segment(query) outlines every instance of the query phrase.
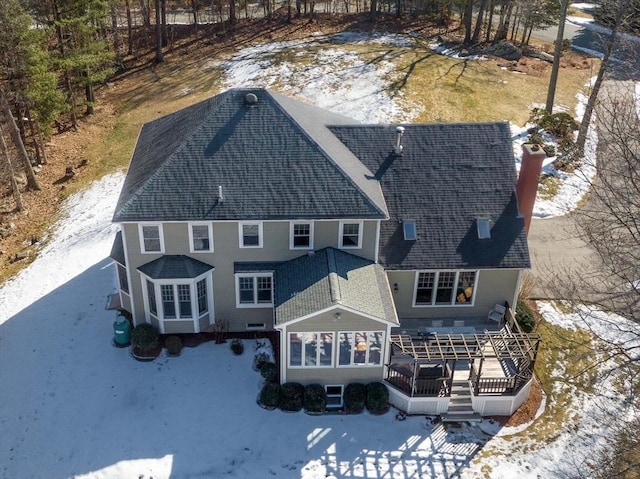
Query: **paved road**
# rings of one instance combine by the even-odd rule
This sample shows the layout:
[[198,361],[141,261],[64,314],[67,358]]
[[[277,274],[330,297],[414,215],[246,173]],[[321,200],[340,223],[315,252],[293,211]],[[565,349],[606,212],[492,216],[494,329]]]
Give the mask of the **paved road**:
[[[640,80],[640,38],[624,35],[619,37],[614,52],[611,73],[613,78],[619,80]],[[564,39],[570,39],[574,48],[603,53],[609,38],[609,34],[598,30],[581,25],[577,25],[569,21],[565,22]],[[534,31],[532,36],[540,40],[553,43],[557,37],[557,27],[550,27],[545,30]]]

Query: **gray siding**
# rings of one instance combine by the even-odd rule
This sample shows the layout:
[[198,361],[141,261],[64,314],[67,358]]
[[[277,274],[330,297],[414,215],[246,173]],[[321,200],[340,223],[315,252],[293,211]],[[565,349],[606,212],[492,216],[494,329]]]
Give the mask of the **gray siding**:
[[[481,317],[486,316],[491,308],[497,303],[512,302],[516,290],[519,270],[480,270],[476,286],[474,306],[439,306],[413,307],[413,300],[416,271],[386,271],[394,299],[397,312],[401,323],[403,318],[422,318]],[[394,290],[397,283],[397,292]]]
[[[186,255],[213,266],[213,286],[215,318],[229,322],[229,331],[245,331],[247,323],[265,323],[268,330],[273,328],[273,308],[236,308],[234,262],[286,261],[305,254],[306,250],[289,250],[290,223],[286,220],[281,222],[263,222],[263,248],[239,248],[238,222],[213,222],[213,253],[190,252],[188,223],[163,223],[163,235],[166,255]],[[161,254],[143,254],[141,251],[137,224],[129,223],[121,225],[128,252],[128,266],[131,276],[130,292],[134,299],[134,316],[135,324],[144,321],[144,305],[142,291],[142,279],[137,267],[159,258]],[[314,249],[318,250],[329,246],[338,247],[339,221],[314,221]],[[377,221],[367,219],[363,224],[363,235],[362,248],[346,250],[352,253],[374,261]],[[201,329],[207,327],[201,323]]]

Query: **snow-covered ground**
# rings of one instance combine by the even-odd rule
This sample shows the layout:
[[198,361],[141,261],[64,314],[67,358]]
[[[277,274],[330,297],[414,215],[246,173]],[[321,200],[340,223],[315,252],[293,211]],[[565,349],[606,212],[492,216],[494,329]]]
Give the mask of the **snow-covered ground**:
[[[567,428],[550,443],[534,443],[521,428],[502,428],[487,419],[478,425],[438,426],[421,416],[399,421],[393,411],[381,416],[311,416],[262,410],[255,403],[262,379],[251,368],[254,346],[247,341],[244,356],[234,356],[227,345],[204,344],[175,358],[163,357],[147,364],[134,361],[126,350],[111,346],[113,313],[104,310],[106,295],[114,290],[114,271],[108,256],[115,229],[109,222],[124,175],[114,173],[93,184],[89,189],[68,199],[65,212],[36,261],[0,289],[0,469],[2,478],[154,478],[233,477],[262,479],[266,477],[299,478],[474,478],[491,466],[491,478],[526,478],[552,477],[560,459],[579,441],[587,448],[597,439],[588,420],[593,398],[576,393],[574,428]],[[526,447],[527,455],[510,454],[517,447]],[[561,323],[561,313],[555,312],[549,317]],[[580,434],[583,425],[590,434]]]
[[[244,356],[233,356],[227,345],[206,344],[184,351],[179,358],[162,357],[150,363],[137,363],[126,350],[111,347],[113,312],[104,311],[106,295],[114,291],[114,272],[108,255],[116,228],[109,222],[124,175],[120,173],[104,177],[85,191],[70,198],[47,243],[33,263],[0,289],[0,478],[215,478],[220,477],[259,478],[272,477],[312,479],[358,477],[395,478],[476,478],[490,466],[492,478],[527,478],[552,477],[563,454],[573,449],[578,434],[586,452],[595,440],[583,433],[580,421],[547,443],[532,443],[520,429],[501,428],[495,423],[443,427],[416,416],[400,422],[393,412],[380,416],[311,416],[262,410],[255,403],[261,380],[251,368],[252,346],[248,341]],[[381,63],[371,66],[333,47],[316,55],[317,61],[301,70],[272,61],[257,49],[239,51],[224,67],[228,73],[227,85],[287,85],[298,97],[365,121],[410,121],[412,110],[398,97],[383,96],[384,79],[391,67]],[[588,415],[587,398],[577,398],[575,406],[577,416]],[[346,76],[331,76],[336,64]],[[526,448],[528,455],[510,454],[518,448]],[[585,432],[595,426],[585,420]]]

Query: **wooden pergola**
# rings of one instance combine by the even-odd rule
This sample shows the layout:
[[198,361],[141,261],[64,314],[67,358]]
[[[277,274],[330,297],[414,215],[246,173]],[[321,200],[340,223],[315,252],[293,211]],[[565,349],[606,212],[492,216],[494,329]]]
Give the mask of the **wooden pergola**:
[[[506,327],[500,331],[466,334],[444,334],[430,333],[398,334],[390,336],[391,348],[390,365],[413,363],[411,379],[401,368],[394,370],[390,377],[392,383],[399,382],[399,377],[404,375],[406,380],[410,381],[412,396],[416,391],[416,385],[423,385],[417,395],[449,395],[457,361],[470,361],[470,378],[475,394],[515,394],[531,377],[541,339],[539,335],[521,332],[517,327],[517,333]],[[420,365],[439,364],[443,366],[441,377],[420,382]],[[438,387],[428,382],[438,380]],[[509,373],[503,372],[506,368]]]

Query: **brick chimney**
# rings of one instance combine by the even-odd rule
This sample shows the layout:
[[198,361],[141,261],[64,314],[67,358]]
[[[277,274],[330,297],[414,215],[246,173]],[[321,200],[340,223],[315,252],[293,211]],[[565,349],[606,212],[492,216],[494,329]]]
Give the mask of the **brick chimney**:
[[546,157],[546,153],[540,145],[536,144],[525,144],[523,147],[523,153],[520,171],[516,187],[516,191],[520,215],[524,216],[525,230],[528,234],[532,213],[536,197],[537,189],[543,161]]

